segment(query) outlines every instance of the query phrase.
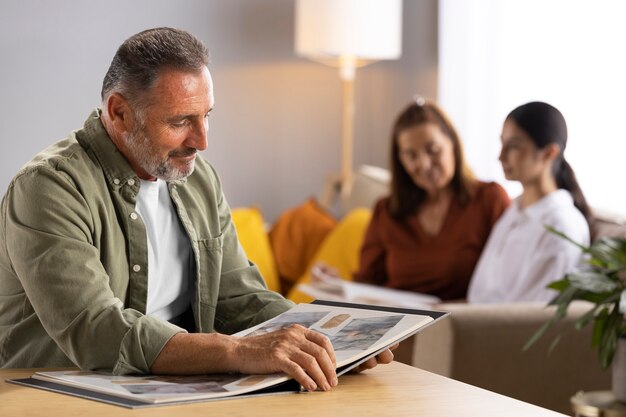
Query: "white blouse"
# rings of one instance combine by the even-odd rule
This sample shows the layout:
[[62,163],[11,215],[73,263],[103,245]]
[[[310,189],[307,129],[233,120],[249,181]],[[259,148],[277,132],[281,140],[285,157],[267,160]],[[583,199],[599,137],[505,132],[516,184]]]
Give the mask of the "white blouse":
[[558,293],[545,287],[551,282],[560,279],[580,264],[582,253],[580,248],[562,238],[547,231],[545,226],[550,226],[563,233],[575,241],[585,245],[589,244],[589,227],[584,216],[574,205],[572,197],[568,191],[560,189],[551,193],[525,209],[520,208],[519,199],[515,200],[498,221],[493,228],[473,274],[468,291],[468,303],[487,303],[533,301],[549,301]]

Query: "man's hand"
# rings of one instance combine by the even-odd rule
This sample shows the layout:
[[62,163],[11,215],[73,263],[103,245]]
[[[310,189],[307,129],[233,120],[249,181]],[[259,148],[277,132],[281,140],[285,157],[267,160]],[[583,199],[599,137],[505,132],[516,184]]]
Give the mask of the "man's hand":
[[352,370],[352,372],[359,373],[366,370],[371,369],[375,367],[379,364],[387,364],[392,362],[394,358],[394,355],[392,351],[396,349],[400,344],[395,344],[388,349],[382,352],[376,356],[369,359],[358,366]]
[[249,374],[263,374],[283,372],[294,378],[306,389],[312,391],[317,389],[328,390],[337,385],[335,353],[330,340],[322,334],[298,325],[293,325],[286,328],[259,336],[237,337],[214,333],[178,333],[171,338],[151,365],[151,372],[155,374],[174,374],[178,375],[238,372]]
[[293,326],[259,336],[236,338],[236,346],[233,352],[234,358],[239,365],[237,371],[249,374],[262,373],[283,372],[291,376],[310,392],[319,388],[326,391],[337,385],[336,366],[336,360],[333,347],[329,339],[322,334],[298,325]]

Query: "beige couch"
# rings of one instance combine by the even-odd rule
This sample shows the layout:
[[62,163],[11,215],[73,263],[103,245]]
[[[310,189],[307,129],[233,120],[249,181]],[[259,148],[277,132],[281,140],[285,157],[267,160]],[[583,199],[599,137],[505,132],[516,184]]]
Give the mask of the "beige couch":
[[[479,387],[564,413],[571,414],[569,398],[580,390],[588,391],[610,389],[611,370],[602,371],[596,355],[596,351],[591,349],[591,325],[581,331],[574,330],[571,324],[574,319],[587,311],[589,305],[582,303],[572,305],[568,318],[545,334],[530,350],[525,352],[521,349],[534,332],[552,316],[554,310],[546,308],[544,304],[530,303],[487,305],[441,304],[436,309],[452,313],[439,323],[426,329],[413,338],[403,342],[396,352],[396,360]],[[553,351],[549,354],[549,347],[555,335],[564,329],[568,330]]]

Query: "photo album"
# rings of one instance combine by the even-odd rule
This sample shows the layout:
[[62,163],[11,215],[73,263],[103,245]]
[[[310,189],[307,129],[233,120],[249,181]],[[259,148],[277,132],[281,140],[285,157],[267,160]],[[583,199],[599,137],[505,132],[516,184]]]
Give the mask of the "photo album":
[[[254,375],[228,374],[195,375],[191,376],[149,375],[130,375],[118,376],[106,373],[76,370],[37,372],[29,378],[7,380],[13,383],[90,399],[130,408],[135,408],[232,398],[300,392],[302,388],[297,382],[285,374]],[[338,376],[342,375],[368,359],[421,330],[447,314],[442,312],[355,304],[317,300],[310,304],[299,304],[281,315],[234,335],[240,337],[247,337],[275,331],[293,324],[298,324],[326,335],[331,341],[335,351]]]
[[432,295],[418,293],[411,291],[401,290],[383,287],[379,285],[374,285],[356,282],[326,274],[322,269],[314,267],[316,279],[303,283],[298,284],[296,288],[299,291],[313,298],[318,299],[364,304],[410,308],[430,309],[443,301],[439,298]]

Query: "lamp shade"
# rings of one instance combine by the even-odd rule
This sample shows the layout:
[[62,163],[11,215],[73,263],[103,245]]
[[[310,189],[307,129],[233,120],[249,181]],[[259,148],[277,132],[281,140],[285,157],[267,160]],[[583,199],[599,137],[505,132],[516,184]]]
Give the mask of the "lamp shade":
[[397,59],[401,54],[402,12],[402,0],[296,0],[296,52],[300,55],[313,59],[324,61],[338,60],[347,57],[368,61],[390,59]]

